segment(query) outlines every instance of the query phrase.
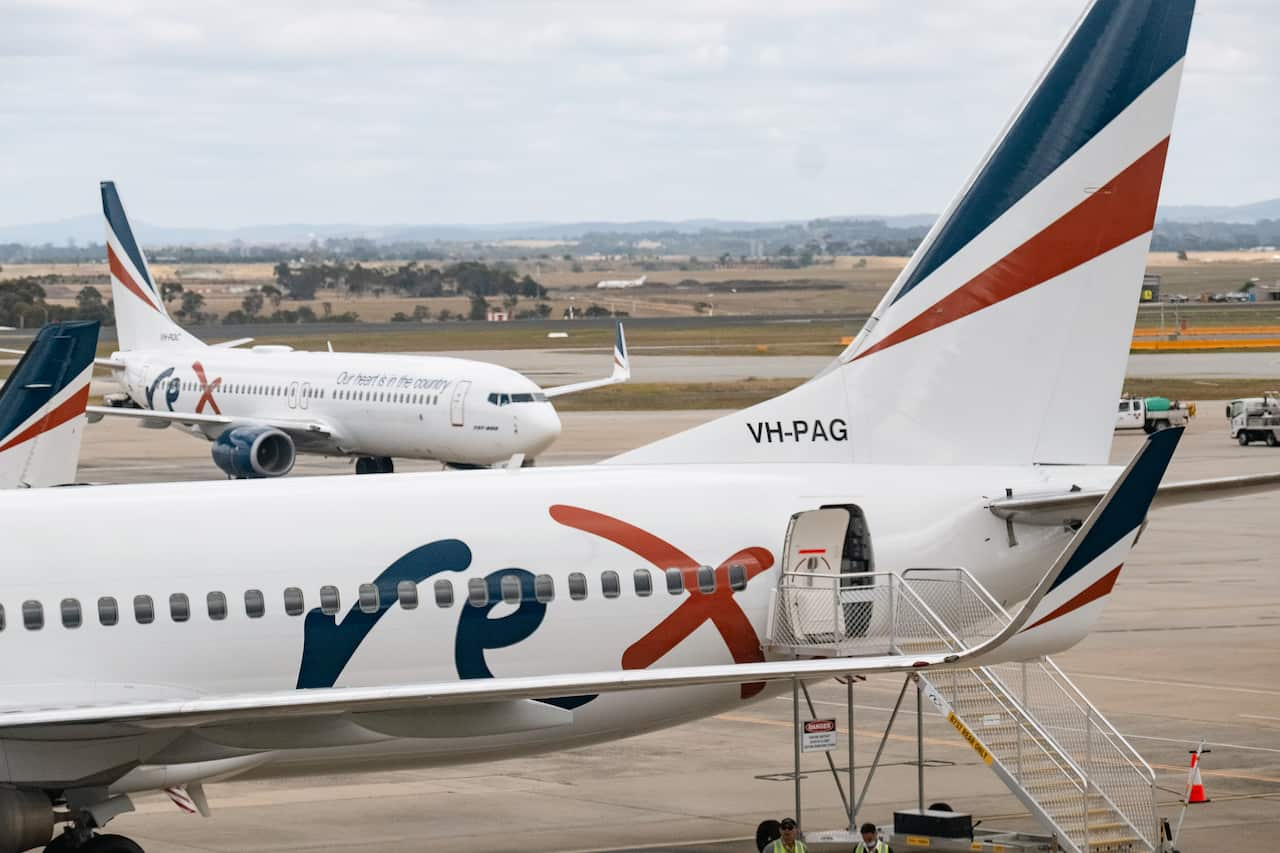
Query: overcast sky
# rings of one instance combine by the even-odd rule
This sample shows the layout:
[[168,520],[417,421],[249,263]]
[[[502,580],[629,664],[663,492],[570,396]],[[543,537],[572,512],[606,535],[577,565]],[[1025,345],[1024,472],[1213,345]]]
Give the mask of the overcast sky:
[[[115,178],[134,217],[173,226],[229,226],[291,222],[418,223],[726,218],[764,220],[862,213],[938,212],[951,198],[1082,8],[1082,0],[652,0],[632,2],[447,2],[288,0],[165,2],[144,0],[0,0],[0,224],[32,223],[96,212],[98,180]],[[1273,0],[1202,0],[1195,23],[1162,202],[1236,204],[1280,196],[1280,28]]]

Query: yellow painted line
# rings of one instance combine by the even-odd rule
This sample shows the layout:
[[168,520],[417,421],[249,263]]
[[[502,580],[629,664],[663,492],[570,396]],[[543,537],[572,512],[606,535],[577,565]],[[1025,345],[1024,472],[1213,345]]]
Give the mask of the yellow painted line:
[[1156,340],[1132,340],[1130,349],[1138,351],[1191,351],[1221,349],[1265,349],[1280,348],[1280,338],[1219,338],[1215,339],[1164,341]]

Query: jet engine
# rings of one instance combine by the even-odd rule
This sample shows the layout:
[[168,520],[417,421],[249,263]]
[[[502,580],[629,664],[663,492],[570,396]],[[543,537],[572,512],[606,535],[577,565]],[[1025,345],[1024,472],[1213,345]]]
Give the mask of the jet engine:
[[292,469],[296,455],[292,439],[285,433],[275,428],[266,426],[244,426],[224,430],[213,443],[211,452],[214,463],[223,471],[234,478],[262,478],[283,476]]
[[0,787],[0,853],[17,853],[48,844],[53,836],[54,813],[52,804],[48,796],[38,791],[29,791]]

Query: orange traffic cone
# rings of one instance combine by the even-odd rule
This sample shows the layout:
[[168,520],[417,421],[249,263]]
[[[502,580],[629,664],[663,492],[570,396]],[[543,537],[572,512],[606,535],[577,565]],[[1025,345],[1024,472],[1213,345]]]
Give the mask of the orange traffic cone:
[[1202,780],[1199,764],[1200,753],[1192,750],[1186,801],[1189,804],[1206,803],[1210,801],[1206,794]]

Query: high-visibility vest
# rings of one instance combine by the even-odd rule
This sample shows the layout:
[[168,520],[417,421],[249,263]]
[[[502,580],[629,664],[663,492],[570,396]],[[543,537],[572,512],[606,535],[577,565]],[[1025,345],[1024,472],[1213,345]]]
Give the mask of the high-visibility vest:
[[890,848],[888,844],[882,840],[877,840],[873,850],[869,850],[864,841],[860,841],[855,849],[855,853],[889,853]]
[[807,849],[803,842],[797,839],[794,847],[792,851],[788,851],[780,839],[774,841],[771,846],[766,848],[766,853],[807,853]]

